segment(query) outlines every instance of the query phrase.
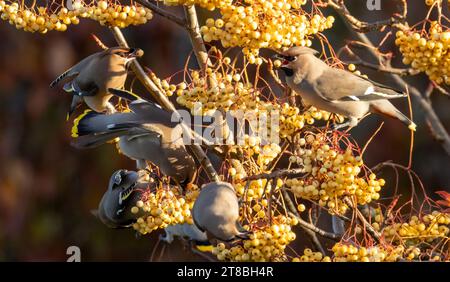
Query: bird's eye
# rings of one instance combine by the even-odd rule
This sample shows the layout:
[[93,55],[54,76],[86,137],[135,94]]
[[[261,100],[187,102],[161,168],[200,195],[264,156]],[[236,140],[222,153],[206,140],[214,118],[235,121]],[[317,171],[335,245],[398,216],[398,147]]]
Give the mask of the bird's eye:
[[287,56],[284,58],[288,61],[292,62],[297,60],[297,57],[295,56]]
[[117,173],[114,177],[114,182],[116,185],[120,185],[121,181],[122,183],[122,178],[121,173]]

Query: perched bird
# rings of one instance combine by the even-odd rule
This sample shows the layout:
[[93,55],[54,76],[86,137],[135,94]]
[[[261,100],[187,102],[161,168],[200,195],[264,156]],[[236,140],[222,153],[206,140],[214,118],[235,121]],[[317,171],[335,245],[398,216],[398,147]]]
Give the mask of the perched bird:
[[73,97],[69,112],[69,117],[79,104],[83,101],[93,110],[99,112],[107,111],[111,113],[115,112],[115,108],[109,101],[112,95],[108,90],[110,88],[123,88],[127,77],[127,73],[128,63],[132,60],[143,55],[143,50],[136,48],[111,47],[101,52],[95,53],[87,57],[56,78],[50,85],[50,87],[56,86],[60,81],[69,80],[63,87],[64,91],[71,93]]
[[207,237],[207,234],[204,232],[199,230],[195,225],[185,223],[183,224],[170,225],[164,229],[165,231],[165,235],[160,237],[161,240],[167,243],[172,243],[175,237],[179,237],[185,239],[194,244],[197,249],[204,252],[208,252],[212,250],[212,246]]
[[72,136],[77,138],[73,140],[72,145],[77,148],[89,148],[96,147],[109,141],[119,138],[118,147],[122,153],[132,159],[137,160],[137,169],[145,169],[147,166],[146,161],[149,161],[156,165],[164,175],[170,176],[176,183],[184,185],[189,183],[194,179],[196,172],[196,166],[193,158],[187,151],[183,141],[182,135],[183,131],[180,123],[171,121],[171,114],[153,103],[143,100],[137,99],[129,104],[131,112],[116,113],[108,115],[91,111],[88,110],[75,119],[72,131]]
[[147,183],[139,181],[139,175],[137,172],[124,170],[117,170],[111,176],[108,188],[100,201],[96,216],[106,225],[111,228],[125,228],[131,226],[137,219],[139,217],[144,215],[142,209],[137,213],[132,213],[131,210],[141,198],[142,194],[147,188]]
[[318,52],[313,49],[306,47],[292,47],[286,51],[276,55],[274,57],[281,60],[281,68],[286,75],[286,81],[289,87],[301,96],[305,104],[316,108],[348,117],[349,121],[334,128],[341,128],[345,126],[353,127],[357,125],[360,119],[369,113],[379,113],[399,120],[406,125],[411,130],[415,131],[416,125],[396,108],[389,100],[394,98],[407,97],[402,92],[341,69],[332,68],[315,56]]
[[232,185],[225,182],[212,182],[207,184],[202,188],[200,193],[194,204],[192,214],[195,225],[202,231],[206,232],[208,235],[223,241],[230,241],[237,238],[246,239],[248,238],[249,232],[242,227],[239,222],[239,203],[234,189]]

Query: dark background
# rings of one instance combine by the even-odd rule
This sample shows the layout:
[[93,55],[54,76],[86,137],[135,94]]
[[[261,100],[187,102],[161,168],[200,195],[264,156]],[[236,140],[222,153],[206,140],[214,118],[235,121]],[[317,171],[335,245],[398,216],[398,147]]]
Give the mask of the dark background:
[[[66,260],[66,248],[73,245],[80,246],[83,261],[149,260],[158,234],[137,238],[131,230],[110,230],[99,222],[89,211],[96,208],[113,171],[120,168],[134,169],[134,162],[117,154],[114,146],[110,145],[87,151],[78,151],[70,146],[70,134],[71,122],[64,121],[71,98],[59,89],[49,89],[48,85],[55,77],[82,58],[100,50],[89,34],[94,33],[103,40],[106,45],[113,46],[115,42],[109,30],[90,20],[82,20],[79,26],[70,26],[67,32],[61,33],[54,31],[44,35],[27,33],[17,30],[6,22],[0,20],[0,232],[0,261],[21,261]],[[187,33],[174,24],[156,15],[146,26],[126,28],[124,32],[129,44],[144,49],[145,55],[141,62],[156,72],[159,77],[166,77],[183,69],[186,59],[192,50]],[[415,120],[418,126],[415,142],[413,168],[421,178],[430,195],[434,190],[448,190],[450,185],[450,158],[430,135],[420,110],[413,105]],[[374,139],[365,155],[365,160],[369,167],[383,161],[391,160],[407,166],[409,150],[409,132],[401,123],[391,120],[385,120],[385,124],[379,135]],[[382,11],[367,11],[364,0],[345,1],[353,13],[362,19],[371,21],[387,17],[395,10],[394,1],[382,0]],[[372,115],[351,132],[360,144],[364,144],[383,119]],[[352,37],[338,18],[334,27],[325,33],[336,50]],[[432,99],[434,108],[448,130],[450,121],[449,98],[435,93]],[[414,23],[423,19],[426,10],[423,1],[409,1],[409,22]],[[166,249],[162,258],[169,261],[186,259],[190,253],[183,251],[178,242]],[[426,77],[419,75],[408,80],[423,92],[427,85]],[[361,69],[375,80],[389,84],[385,76]],[[406,198],[410,192],[408,181],[401,181],[400,188]],[[407,113],[407,101],[395,101],[403,112]],[[379,40],[381,35],[369,34],[370,39]],[[394,44],[390,41],[384,51],[389,48],[396,51]],[[206,14],[200,11],[200,22],[204,23]],[[155,253],[157,258],[162,247],[161,243]],[[389,181],[393,173],[384,173]],[[401,59],[396,52],[397,67]],[[180,8],[170,8],[175,12],[179,13]],[[384,189],[392,188],[390,181]]]

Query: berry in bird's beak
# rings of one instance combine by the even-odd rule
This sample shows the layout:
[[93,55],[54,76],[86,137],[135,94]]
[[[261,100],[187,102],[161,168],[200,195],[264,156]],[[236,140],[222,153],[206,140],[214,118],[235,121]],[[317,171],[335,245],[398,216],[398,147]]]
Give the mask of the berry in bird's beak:
[[142,57],[144,55],[144,51],[142,49],[136,48],[131,48],[129,53],[127,57],[128,58],[133,58]]
[[[278,68],[278,67],[282,67],[288,64],[289,64],[290,61],[292,61],[290,56],[285,56],[280,54],[276,54],[271,58],[275,60],[274,62],[274,66]],[[278,61],[279,63],[276,62]]]

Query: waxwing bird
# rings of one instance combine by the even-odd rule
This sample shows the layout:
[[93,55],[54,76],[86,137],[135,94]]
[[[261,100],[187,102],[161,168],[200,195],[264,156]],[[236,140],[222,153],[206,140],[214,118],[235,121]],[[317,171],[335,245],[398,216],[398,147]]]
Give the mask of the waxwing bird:
[[163,174],[169,176],[178,184],[188,184],[194,179],[196,172],[196,166],[192,156],[188,153],[184,144],[182,135],[183,131],[180,123],[171,121],[171,114],[153,103],[139,99],[132,102],[129,105],[131,112],[117,113],[108,115],[87,110],[87,111],[74,120],[74,125],[72,129],[72,136],[77,138],[73,140],[72,145],[77,148],[93,148],[119,137],[118,146],[119,150],[125,155],[132,159],[136,160],[138,169],[146,169],[146,160],[151,162],[158,167]]
[[138,173],[133,171],[121,170],[117,170],[112,174],[107,191],[104,194],[99,204],[96,214],[99,219],[106,225],[111,228],[124,228],[129,227],[140,217],[144,215],[144,212],[140,209],[138,213],[132,213],[131,210],[141,198],[142,194],[148,187],[147,183],[141,181]]
[[56,78],[50,85],[52,88],[62,81],[67,81],[63,88],[66,92],[71,93],[73,97],[69,112],[69,117],[79,104],[83,101],[93,110],[99,112],[107,111],[111,113],[115,112],[115,108],[109,101],[112,95],[108,90],[110,88],[123,88],[127,77],[127,73],[128,63],[132,60],[143,55],[143,50],[136,48],[132,48],[112,47],[100,52],[95,53],[87,57]]
[[332,68],[315,56],[318,52],[313,49],[306,47],[293,47],[274,56],[282,61],[280,68],[286,73],[286,81],[289,87],[301,96],[305,104],[316,107],[316,108],[348,117],[349,121],[335,128],[341,128],[345,126],[353,127],[357,125],[360,119],[369,113],[379,113],[399,120],[406,125],[411,130],[415,131],[416,125],[396,108],[389,100],[407,96],[402,92],[341,69]]
[[179,237],[193,243],[198,250],[202,251],[207,252],[212,250],[212,246],[207,237],[207,234],[204,232],[199,230],[196,226],[192,224],[185,223],[183,224],[170,225],[165,228],[165,232],[164,236],[160,236],[161,240],[167,243],[172,243],[175,237]]
[[246,239],[248,238],[249,232],[242,227],[239,222],[239,205],[237,196],[233,187],[231,184],[224,182],[212,182],[207,184],[202,188],[200,193],[194,204],[192,212],[194,223],[200,230],[206,232],[208,235],[223,241],[230,241],[237,238]]

